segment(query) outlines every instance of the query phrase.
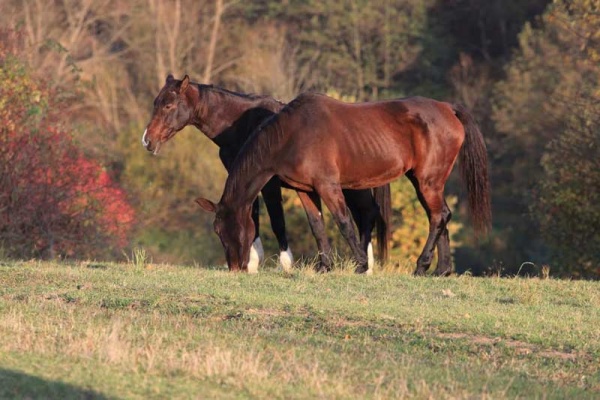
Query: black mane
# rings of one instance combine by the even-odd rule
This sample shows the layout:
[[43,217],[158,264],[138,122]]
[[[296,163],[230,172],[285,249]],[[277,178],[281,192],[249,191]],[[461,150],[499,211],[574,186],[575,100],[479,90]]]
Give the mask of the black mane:
[[200,91],[206,90],[230,96],[232,96],[249,100],[273,100],[283,105],[284,103],[274,98],[267,95],[262,95],[245,93],[241,93],[230,90],[211,84],[197,84]]

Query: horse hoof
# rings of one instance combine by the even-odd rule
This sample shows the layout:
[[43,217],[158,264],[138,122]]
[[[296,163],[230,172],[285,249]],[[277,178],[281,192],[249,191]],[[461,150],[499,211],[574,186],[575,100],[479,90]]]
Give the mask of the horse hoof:
[[280,263],[281,269],[285,272],[292,272],[293,268],[293,256],[289,248],[289,247],[285,250],[280,252]]

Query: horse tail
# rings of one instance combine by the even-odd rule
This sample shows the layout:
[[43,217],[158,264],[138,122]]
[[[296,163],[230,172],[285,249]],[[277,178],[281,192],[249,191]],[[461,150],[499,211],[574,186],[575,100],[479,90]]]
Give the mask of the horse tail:
[[374,198],[378,205],[379,209],[379,216],[376,221],[378,251],[380,262],[383,265],[388,259],[388,250],[391,233],[390,228],[390,223],[392,212],[390,183],[373,189]]
[[491,213],[490,186],[488,172],[488,164],[487,151],[483,136],[473,116],[467,109],[460,105],[454,104],[453,109],[457,117],[464,126],[465,134],[465,139],[459,154],[461,177],[466,186],[468,194],[468,206],[471,217],[476,233],[485,235],[491,229]]

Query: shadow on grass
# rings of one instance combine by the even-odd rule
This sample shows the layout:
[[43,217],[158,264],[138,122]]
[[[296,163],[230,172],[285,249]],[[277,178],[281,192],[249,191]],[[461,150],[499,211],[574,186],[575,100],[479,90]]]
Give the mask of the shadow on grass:
[[95,391],[78,387],[59,381],[50,381],[18,371],[0,368],[0,399],[90,399],[108,399],[111,398]]

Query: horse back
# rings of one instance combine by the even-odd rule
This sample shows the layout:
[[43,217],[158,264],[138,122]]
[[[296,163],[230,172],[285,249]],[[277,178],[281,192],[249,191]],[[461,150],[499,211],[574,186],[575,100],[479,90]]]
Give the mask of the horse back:
[[281,153],[282,162],[299,175],[312,176],[330,175],[341,182],[343,187],[356,189],[375,186],[392,180],[412,169],[418,169],[423,165],[427,165],[432,158],[441,159],[444,164],[452,164],[464,138],[464,131],[450,104],[420,97],[353,104],[341,102],[323,95],[309,93],[299,96],[280,112],[280,122],[289,137],[288,144]]

